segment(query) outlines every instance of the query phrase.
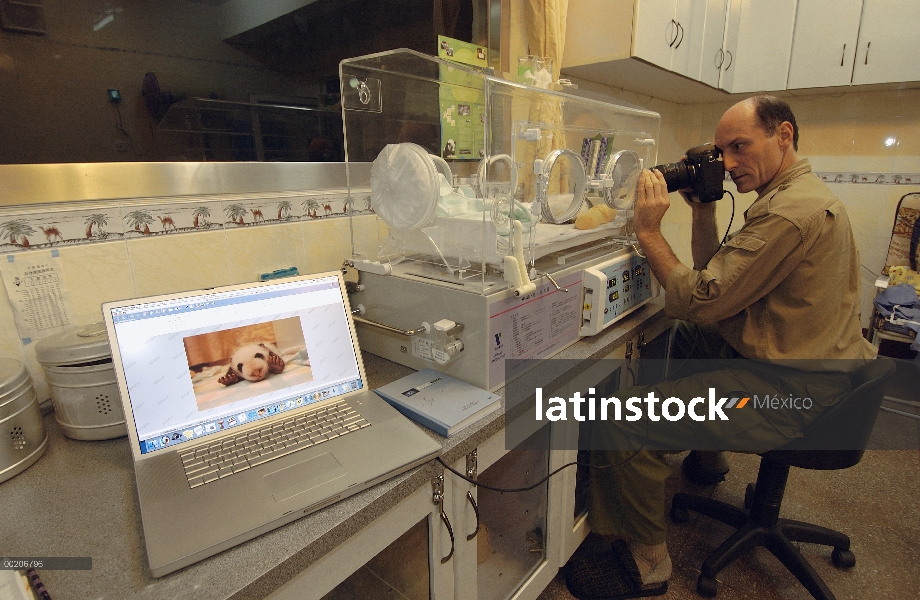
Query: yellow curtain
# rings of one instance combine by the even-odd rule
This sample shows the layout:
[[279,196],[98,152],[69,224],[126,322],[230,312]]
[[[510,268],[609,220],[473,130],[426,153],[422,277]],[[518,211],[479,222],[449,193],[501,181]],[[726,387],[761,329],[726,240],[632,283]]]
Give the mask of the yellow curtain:
[[[524,12],[527,42],[530,55],[553,58],[552,79],[553,83],[559,79],[564,49],[568,0],[524,0]],[[530,114],[531,122],[549,124],[551,128],[533,150],[533,159],[543,159],[554,149],[564,147],[564,133],[562,127],[562,106],[556,99],[531,101]],[[570,167],[568,161],[559,161],[551,179],[547,193],[552,194],[566,193],[568,189]],[[533,180],[531,176],[524,179],[525,200],[533,199],[532,187]]]
[[530,53],[534,55],[553,58],[553,81],[559,79],[565,41],[568,0],[524,0],[524,12],[528,46]]

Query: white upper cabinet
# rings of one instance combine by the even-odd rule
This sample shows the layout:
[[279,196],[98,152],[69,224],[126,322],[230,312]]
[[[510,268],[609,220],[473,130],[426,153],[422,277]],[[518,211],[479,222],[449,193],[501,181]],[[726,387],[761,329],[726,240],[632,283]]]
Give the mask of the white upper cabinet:
[[671,69],[673,49],[677,43],[681,32],[675,17],[677,0],[639,0],[636,7],[635,26],[635,33],[633,37],[633,55],[646,61],[666,69]]
[[795,0],[637,0],[632,55],[658,66],[734,93],[785,89],[795,16]]
[[796,0],[732,0],[727,23],[725,59],[729,63],[723,67],[719,86],[726,91],[734,93],[781,90],[786,88],[794,25]]
[[792,89],[846,85],[850,84],[860,27],[860,16],[863,0],[798,0],[787,88]]
[[699,74],[705,30],[707,3],[699,0],[678,0],[676,5],[675,18],[679,31],[679,37],[673,48],[671,70],[680,74],[694,79],[698,78]]
[[693,78],[698,77],[706,13],[706,3],[698,0],[639,0],[636,6],[635,31],[633,38],[632,55],[663,68]]
[[706,0],[705,21],[701,52],[700,70],[696,78],[700,81],[713,87],[719,87],[719,81],[722,70],[730,65],[725,52],[725,28],[728,4],[728,0]]
[[916,0],[864,0],[858,42],[852,79],[852,84],[864,84],[920,80],[920,2]]
[[914,0],[798,0],[795,34],[787,88],[791,89],[918,80],[920,76],[920,3]]
[[[920,0],[573,0],[569,4],[563,69],[572,68],[573,75],[638,91],[667,89],[666,93],[684,88],[698,94],[698,88],[680,78],[663,79],[660,72],[641,63],[642,61],[732,93],[741,93],[909,81],[920,81]],[[671,95],[681,101],[680,90]]]

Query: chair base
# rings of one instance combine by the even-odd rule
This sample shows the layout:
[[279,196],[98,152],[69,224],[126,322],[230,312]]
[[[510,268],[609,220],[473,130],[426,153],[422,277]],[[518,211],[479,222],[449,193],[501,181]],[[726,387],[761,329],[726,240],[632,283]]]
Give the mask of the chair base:
[[846,535],[830,529],[790,519],[769,519],[759,524],[748,511],[720,501],[693,495],[678,493],[673,498],[670,516],[673,522],[686,522],[689,518],[688,509],[737,528],[736,532],[723,542],[703,563],[698,583],[698,591],[701,595],[715,597],[717,590],[716,577],[719,572],[745,553],[758,546],[768,549],[803,585],[818,600],[834,600],[835,596],[794,544],[794,542],[814,543],[833,547],[833,563],[839,567],[849,567],[855,565],[855,559],[849,550],[850,540]]

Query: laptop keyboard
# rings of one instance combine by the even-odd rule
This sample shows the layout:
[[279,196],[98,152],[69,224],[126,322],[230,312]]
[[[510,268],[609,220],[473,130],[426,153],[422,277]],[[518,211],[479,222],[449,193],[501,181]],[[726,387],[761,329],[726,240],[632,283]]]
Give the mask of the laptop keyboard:
[[180,453],[189,485],[192,488],[217,480],[272,460],[371,425],[344,401],[311,411],[220,441],[191,448]]

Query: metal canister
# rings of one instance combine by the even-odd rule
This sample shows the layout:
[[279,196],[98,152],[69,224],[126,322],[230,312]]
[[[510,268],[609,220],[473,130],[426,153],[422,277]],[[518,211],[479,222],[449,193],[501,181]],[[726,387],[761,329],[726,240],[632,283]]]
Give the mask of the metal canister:
[[98,440],[115,438],[127,435],[125,420],[105,326],[99,323],[81,327],[73,328],[42,340],[36,346],[36,358],[41,363],[51,392],[56,418],[64,434],[74,439],[85,440]]
[[43,454],[47,446],[47,433],[45,429],[30,376],[22,363],[12,359],[0,358],[0,483],[20,473],[37,461]]

